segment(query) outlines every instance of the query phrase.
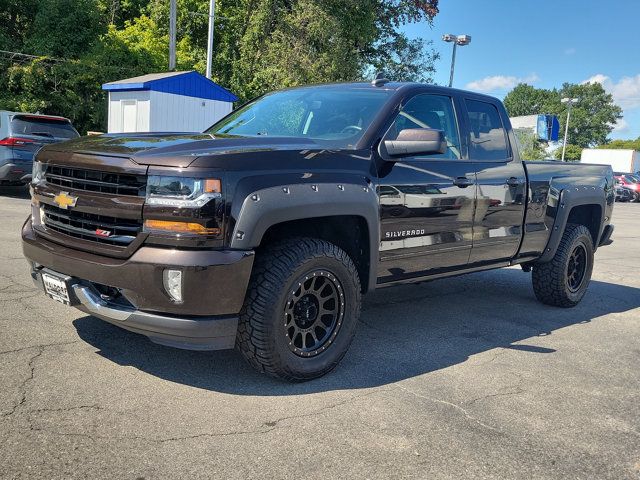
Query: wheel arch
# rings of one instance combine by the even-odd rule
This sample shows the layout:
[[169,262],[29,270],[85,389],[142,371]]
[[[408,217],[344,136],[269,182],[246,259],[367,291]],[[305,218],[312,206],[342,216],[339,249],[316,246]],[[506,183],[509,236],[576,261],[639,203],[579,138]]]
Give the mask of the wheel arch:
[[555,218],[550,237],[543,253],[536,263],[544,263],[549,261],[554,257],[559,245],[564,231],[568,223],[584,225],[590,232],[593,240],[594,250],[597,249],[605,224],[604,220],[606,197],[603,189],[596,187],[576,187],[561,191]]
[[245,195],[241,202],[233,202],[232,217],[235,221],[230,240],[230,247],[236,249],[258,249],[266,243],[276,238],[290,238],[300,236],[313,236],[332,242],[348,253],[356,265],[360,276],[363,293],[376,286],[376,269],[379,245],[378,206],[376,193],[363,178],[362,184],[350,183],[308,183],[274,186],[255,190]]

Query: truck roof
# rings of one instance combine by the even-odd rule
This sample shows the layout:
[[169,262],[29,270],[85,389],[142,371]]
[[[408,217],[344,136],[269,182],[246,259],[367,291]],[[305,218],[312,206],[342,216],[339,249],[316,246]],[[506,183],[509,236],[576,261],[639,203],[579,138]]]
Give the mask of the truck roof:
[[472,94],[477,97],[484,97],[487,99],[496,100],[492,96],[466,90],[432,84],[415,82],[404,82],[386,81],[377,85],[372,82],[346,82],[324,83],[315,84],[292,87],[283,90],[323,88],[358,89],[369,89],[376,90],[397,91],[424,90],[425,88],[440,93],[446,92],[450,94],[456,93],[459,94]]

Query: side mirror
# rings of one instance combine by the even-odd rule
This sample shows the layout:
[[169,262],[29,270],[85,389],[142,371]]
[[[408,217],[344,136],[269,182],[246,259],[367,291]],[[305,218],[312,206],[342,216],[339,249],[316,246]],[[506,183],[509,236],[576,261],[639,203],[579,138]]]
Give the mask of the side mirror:
[[389,155],[389,160],[393,161],[393,157],[398,157],[418,155],[438,154],[445,154],[447,150],[447,144],[442,130],[425,128],[402,129],[395,140],[384,140],[382,151],[386,150],[386,155],[380,155],[384,158]]

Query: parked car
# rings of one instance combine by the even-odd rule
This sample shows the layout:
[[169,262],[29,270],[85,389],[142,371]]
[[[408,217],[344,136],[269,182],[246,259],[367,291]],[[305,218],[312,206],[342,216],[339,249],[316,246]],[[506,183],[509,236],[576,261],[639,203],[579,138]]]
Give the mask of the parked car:
[[[49,297],[165,345],[189,349],[210,350],[237,347],[249,363],[261,372],[292,381],[310,380],[331,371],[346,353],[357,327],[363,294],[378,288],[515,265],[532,274],[533,289],[540,302],[560,307],[574,307],[587,292],[597,248],[611,243],[614,182],[611,166],[521,160],[504,104],[492,97],[450,88],[377,79],[371,83],[338,84],[301,87],[268,94],[234,111],[201,135],[153,134],[118,134],[87,137],[42,148],[34,165],[31,212],[22,229],[23,251],[31,266],[32,279]],[[386,328],[394,329],[394,318],[390,314]],[[385,213],[399,208],[399,215]]]
[[78,133],[67,118],[55,116],[4,111],[0,111],[0,185],[19,185],[28,183],[31,174],[34,154],[43,146],[79,137]]
[[617,186],[623,187],[631,192],[633,202],[640,202],[640,178],[634,174],[619,172],[615,172],[614,175]]
[[619,184],[616,184],[615,189],[615,201],[620,202],[630,202],[634,200],[635,196],[633,191]]

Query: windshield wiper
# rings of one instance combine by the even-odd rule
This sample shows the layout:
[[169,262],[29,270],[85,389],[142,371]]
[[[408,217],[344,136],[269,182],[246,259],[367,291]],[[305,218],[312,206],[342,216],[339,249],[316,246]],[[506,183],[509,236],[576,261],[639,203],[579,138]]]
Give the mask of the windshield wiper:
[[51,134],[47,132],[32,132],[29,134],[36,136],[41,136],[50,138],[54,138],[55,137]]

